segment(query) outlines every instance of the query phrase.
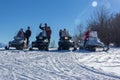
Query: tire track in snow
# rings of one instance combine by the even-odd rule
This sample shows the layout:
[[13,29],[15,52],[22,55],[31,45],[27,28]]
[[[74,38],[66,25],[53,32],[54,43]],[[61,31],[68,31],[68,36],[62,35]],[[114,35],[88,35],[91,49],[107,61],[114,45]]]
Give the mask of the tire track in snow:
[[[34,72],[35,69],[39,70],[38,69],[40,70],[40,74],[42,71],[42,75],[42,76],[46,77],[48,77],[48,79],[53,80],[56,78],[52,77],[57,75],[58,77],[58,75],[62,77],[63,78],[66,76],[61,75],[58,73],[56,73],[45,68],[43,68],[45,67],[37,64],[36,65],[32,65],[33,68],[34,66],[34,70],[30,70]],[[45,56],[47,55],[42,55],[44,56],[39,56],[41,57],[37,56],[35,58],[35,56],[31,58],[29,58],[31,62],[32,60],[33,62],[36,61],[40,60],[45,58],[46,61],[45,62],[49,60],[49,55]],[[23,60],[18,61],[18,65],[21,65],[22,63],[22,65],[26,63],[27,62],[22,62],[27,60],[25,59]],[[41,75],[37,74],[35,75],[37,76],[41,76]],[[51,74],[55,74],[53,75],[51,77]],[[45,78],[42,79],[47,80]],[[28,62],[27,64],[29,64]],[[25,75],[24,76],[25,78]],[[27,75],[26,74],[26,76],[27,76]]]
[[[58,57],[58,56],[56,57],[54,56],[53,58],[50,58],[54,60],[51,60],[55,69],[57,69],[57,71],[61,72],[63,75],[69,76],[71,80],[81,80],[81,79],[85,79],[86,76],[87,80],[90,80],[90,77],[84,74],[81,74],[78,69],[77,69],[79,66],[76,65],[76,63],[72,63],[74,65],[74,68],[72,69],[66,65],[68,65],[68,62],[66,63],[66,61],[64,59],[68,59],[68,60],[71,60],[71,58],[70,58],[71,56],[70,56],[70,53],[68,53],[68,56],[66,56],[66,58],[65,58],[65,55],[63,55],[62,57],[60,56]],[[74,68],[75,68],[75,71],[74,71]],[[69,55],[70,57],[68,57]],[[65,62],[65,64],[63,62]],[[60,58],[62,58],[60,59]],[[64,56],[64,57],[63,57]],[[55,57],[55,58],[54,57]],[[53,58],[54,58],[54,59]],[[69,63],[70,63],[70,62]]]
[[[38,53],[37,51],[37,55],[34,55],[33,57],[32,53],[27,52],[27,54],[26,56],[26,53],[22,53],[21,55],[21,51],[18,53],[16,52],[18,51],[13,52],[12,56],[13,55],[15,55],[11,58],[15,58],[13,57],[17,55],[16,54],[20,54],[20,57],[23,56],[25,57],[23,58],[19,61],[15,63],[14,63],[10,61],[10,63],[8,65],[12,63],[12,64],[15,69],[17,68],[21,68],[17,70],[15,70],[17,76],[16,76],[19,80],[19,76],[20,77],[24,79],[31,80],[44,80],[48,79],[53,80],[57,80],[55,79],[62,80],[60,79],[65,80],[78,80],[82,79],[83,80],[85,77],[88,80],[96,79],[100,79],[101,80],[100,76],[101,77],[104,77],[101,79],[119,80],[120,78],[116,78],[115,76],[113,77],[112,78],[110,73],[108,77],[108,75],[109,74],[105,73],[102,73],[98,71],[84,65],[80,64],[78,58],[77,60],[77,55],[74,53],[68,52],[67,54],[66,52],[63,54],[57,54],[53,55],[52,53],[44,54],[43,53],[45,52]],[[36,63],[37,60],[39,62],[41,60],[46,60],[42,62],[49,62],[48,65],[49,65],[48,67],[46,63],[45,66],[41,66],[41,65]],[[7,67],[3,68],[5,66],[1,65],[2,66],[1,68],[0,66],[1,70],[5,70],[7,73],[7,69],[10,70]],[[26,72],[27,70],[28,72],[29,73],[25,72],[25,74],[24,75],[22,71],[20,71],[24,68]],[[35,70],[41,71],[37,73],[36,72],[36,76],[34,73],[31,72],[35,72]],[[42,77],[40,74],[43,72],[43,75]],[[94,78],[94,76],[98,76],[98,78]],[[8,54],[9,58],[11,55],[12,54]],[[26,65],[31,66],[26,68],[25,67],[26,66],[28,66]],[[48,76],[48,78],[44,78],[43,77],[47,76]],[[85,74],[84,71],[85,69],[85,72],[89,72]],[[59,79],[54,77],[60,77]],[[31,64],[31,63],[32,60],[32,63],[35,63],[33,64]],[[53,68],[54,69],[49,69],[49,68]],[[73,65],[72,67],[69,65]],[[28,55],[30,54],[30,56],[27,56]],[[20,59],[19,57],[18,59]],[[106,74],[107,74],[106,76],[105,74]],[[19,64],[16,64],[17,63]],[[29,65],[30,64],[32,65]],[[27,69],[28,68],[30,69]],[[19,71],[21,72],[18,72]],[[92,75],[89,75],[90,74]],[[78,76],[75,76],[76,75]]]
[[[82,79],[80,80],[86,79],[87,80],[91,80],[95,79],[94,76],[90,76],[89,74],[85,74],[83,69],[80,67],[79,66],[79,65],[74,62],[72,58],[71,53],[69,53],[66,55],[66,59],[63,54],[62,57],[57,57],[58,61],[60,61],[60,64],[64,66],[62,67],[68,68],[66,69],[70,69],[67,71],[71,71],[70,75],[69,72],[63,71],[64,73],[70,76],[76,78],[74,79],[78,80]],[[72,66],[72,68],[69,67]],[[97,77],[96,79],[98,79]],[[68,65],[69,65],[69,66],[68,67]]]
[[[79,61],[76,56],[78,55],[73,54],[74,57],[73,58],[78,65],[82,68],[96,74],[98,74],[102,76],[105,76],[109,78],[113,78],[113,80],[115,79],[116,80],[120,80],[120,76],[119,76],[112,74],[99,71],[91,68],[82,64],[83,65],[79,64]],[[81,63],[81,62],[80,61],[80,63]]]
[[[21,65],[20,64],[19,62],[19,66],[17,64],[13,64],[15,69],[17,66],[17,70],[19,68],[19,72],[17,71],[16,73],[16,70],[12,71],[12,69],[8,69],[6,66],[0,65],[0,68],[5,71],[11,75],[13,75],[12,79],[13,78],[15,80],[16,80],[20,78],[27,80],[44,80],[42,78],[38,77],[34,77],[30,75],[31,76],[27,76],[30,74],[29,73],[25,74],[22,72],[21,71],[24,67]],[[23,64],[23,63],[22,62],[22,64]],[[15,75],[14,76],[14,74],[15,74]],[[16,78],[17,79],[15,79],[15,78]]]
[[[37,66],[37,65],[35,67],[41,69],[42,72],[43,72],[43,74],[46,74],[46,76],[49,76],[50,77],[49,80],[55,80],[58,79],[59,76],[59,80],[63,79],[62,80],[67,80],[67,79],[70,79],[71,78],[63,74],[61,74],[61,72],[59,71],[58,70],[56,71],[56,69],[54,69],[55,67],[53,66],[53,63],[50,61],[51,59],[49,56],[46,60],[48,60],[49,61],[49,65],[51,65],[51,68],[53,68],[52,70],[48,69],[42,66]],[[49,55],[50,56],[50,55]]]
[[[69,77],[64,75],[65,74],[63,74],[56,72],[55,72],[48,70],[45,68],[37,67],[42,70],[43,74],[47,74],[45,75],[50,77],[49,80],[54,80],[58,79],[59,80],[58,78],[59,76],[60,80],[62,79],[63,80],[69,79]],[[44,80],[46,80],[45,78]]]
[[[36,56],[37,57],[29,58],[29,61],[28,61],[28,58],[22,60],[18,60],[15,62],[14,67],[15,67],[15,64],[16,64],[16,67],[18,70],[17,70],[18,71],[19,70],[19,73],[17,71],[16,74],[18,74],[19,76],[25,77],[33,80],[45,80],[45,78],[44,77],[41,77],[41,74],[42,74],[42,76],[45,76],[48,77],[48,75],[46,75],[45,73],[42,73],[43,71],[40,71],[39,74],[38,73],[36,73],[36,70],[37,72],[42,69],[39,67],[39,69],[36,66],[33,65],[30,65],[31,61],[34,63],[36,63],[36,60],[38,60],[38,57],[39,57],[41,60],[42,58],[47,58],[42,56]],[[25,68],[26,65],[28,65],[28,67],[27,68]],[[22,72],[23,69],[27,71]],[[26,63],[25,61],[27,61]],[[24,76],[23,73],[24,73]],[[50,76],[49,79],[50,79]],[[23,66],[23,65],[25,65]],[[27,69],[27,68],[29,68]],[[27,60],[26,60],[27,59]],[[17,63],[17,64],[16,63]],[[37,71],[38,70],[38,71]],[[30,75],[30,76],[29,75]]]
[[[15,68],[15,71],[16,73],[15,74],[17,74],[17,76],[19,78],[19,76],[21,76],[24,77],[25,80],[25,76],[28,80],[31,79],[31,80],[41,80],[42,79],[40,76],[40,75],[37,77],[37,75],[33,75],[33,73],[31,73],[31,71],[29,69],[26,68],[27,65],[29,66],[29,64],[31,63],[31,60],[34,61],[36,59],[37,60],[38,58],[37,54],[35,58],[30,58],[30,56],[29,57],[27,56],[27,57],[24,57],[25,56],[24,54],[26,54],[26,53],[22,53],[22,54],[20,54],[21,51],[19,51],[19,53],[17,53],[18,51],[17,52],[15,51],[16,53],[14,53],[14,51],[10,51],[13,52],[13,54],[17,55],[16,54],[19,54],[19,57],[23,56],[24,58],[23,58],[22,59],[20,58],[20,61],[19,58],[14,60],[14,61],[12,61],[12,67],[14,67]],[[25,70],[25,72],[23,72],[23,69]],[[33,76],[29,76],[29,75],[33,75]],[[41,59],[41,56],[39,58]],[[27,61],[30,60],[30,62]],[[44,78],[43,80],[45,80]],[[11,61],[10,62],[11,63]],[[29,72],[27,73],[27,72]],[[29,58],[29,59],[28,58]],[[28,67],[29,68],[29,67]],[[17,71],[17,72],[16,71]],[[24,73],[25,73],[25,74]],[[24,75],[23,74],[24,74]],[[23,79],[23,78],[22,78]]]
[[69,78],[67,79],[76,80],[80,80],[80,78],[73,76],[69,74],[69,71],[71,71],[68,67],[62,64],[61,63],[58,58],[60,57],[55,57],[55,54],[53,58],[53,56],[50,56],[50,60],[49,60],[53,67],[56,71],[57,72],[61,75],[67,77]]
[[[42,59],[43,59],[47,60],[49,55],[44,54],[43,56],[43,53],[41,54],[37,52],[37,55],[34,55],[34,54],[30,56],[27,56],[26,58],[26,54],[28,55],[30,53],[24,53],[20,54],[19,53],[19,58],[18,58],[14,61],[11,63],[15,66],[12,66],[18,70],[14,70],[17,71],[18,78],[20,76],[24,77],[23,78],[27,77],[26,78],[33,79],[36,78],[34,79],[40,80],[41,79],[46,80],[46,78],[51,80],[55,79],[53,78],[49,75],[55,73],[53,72],[48,72],[45,68],[43,69],[42,67],[38,67],[34,66],[33,65],[38,63],[35,62],[38,61]],[[35,71],[36,70],[29,69],[29,70],[26,68],[24,67],[29,66],[29,63],[30,65],[32,60],[32,64],[33,62],[34,64],[33,63],[32,66],[27,68],[31,68],[34,67],[34,69],[40,68],[38,69],[42,70],[39,72],[37,72],[39,73],[35,75],[32,73],[30,73]],[[12,51],[9,53],[13,52],[14,55],[16,55],[18,51],[16,52],[17,51]],[[40,73],[42,73],[42,77],[43,77],[42,79]],[[21,71],[24,69],[26,71]],[[33,75],[34,76],[29,76],[29,75]],[[18,52],[20,53],[22,51]],[[25,75],[20,75],[23,74]],[[39,66],[41,66],[40,64]],[[18,72],[19,70],[19,74]],[[62,77],[64,77],[63,75]]]
[[[9,77],[9,79],[14,80],[16,80],[16,74],[14,74],[14,72],[6,67],[7,66],[0,65],[0,70],[2,70],[2,76],[0,78],[3,76],[3,78],[5,78]],[[8,74],[3,74],[6,73]]]
[[19,78],[21,78],[27,80],[45,80],[43,78],[37,77],[32,77],[31,75],[29,76],[21,73],[15,72],[17,75],[19,80]]

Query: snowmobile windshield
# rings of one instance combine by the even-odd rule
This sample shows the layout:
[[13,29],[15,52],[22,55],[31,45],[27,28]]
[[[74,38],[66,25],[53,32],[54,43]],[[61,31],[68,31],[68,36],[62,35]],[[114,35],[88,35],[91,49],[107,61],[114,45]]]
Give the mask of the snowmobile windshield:
[[96,31],[91,31],[90,33],[90,37],[98,37],[98,36]]

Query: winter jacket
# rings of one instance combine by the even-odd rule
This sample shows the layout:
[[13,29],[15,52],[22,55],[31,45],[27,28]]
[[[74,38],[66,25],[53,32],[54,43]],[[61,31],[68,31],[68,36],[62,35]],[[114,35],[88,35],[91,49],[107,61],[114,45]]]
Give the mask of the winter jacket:
[[31,35],[31,31],[30,30],[26,30],[25,35],[26,38],[29,38]]
[[47,29],[46,31],[47,37],[51,38],[49,37],[51,37],[51,33],[52,33],[51,29]]
[[59,31],[59,35],[61,38],[62,34],[62,30]]
[[85,34],[85,36],[84,40],[87,40],[89,37],[90,33],[89,29]]

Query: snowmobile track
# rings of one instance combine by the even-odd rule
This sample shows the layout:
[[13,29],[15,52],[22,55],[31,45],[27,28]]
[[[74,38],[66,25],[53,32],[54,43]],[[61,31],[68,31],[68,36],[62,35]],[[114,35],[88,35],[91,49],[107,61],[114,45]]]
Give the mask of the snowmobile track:
[[77,63],[81,68],[86,69],[86,70],[91,72],[94,73],[98,74],[109,77],[114,78],[116,80],[120,80],[120,76],[115,75],[106,73],[101,72],[95,69],[93,69],[82,64],[83,65],[79,64],[79,61],[77,59],[75,54],[72,55],[75,55],[73,59],[77,61],[74,62],[78,62]]
[[[53,52],[41,51],[25,51],[11,50],[9,51],[1,51],[0,58],[0,72],[4,72],[4,74],[9,73],[6,75],[10,77],[6,78],[9,79],[32,80],[47,80],[45,79],[54,80],[90,80],[120,80],[120,76],[117,76],[111,73],[106,73],[102,71],[102,72],[99,70],[87,66],[83,63],[79,61],[79,58],[86,57],[88,57],[84,60],[87,61],[87,59],[90,61],[97,60],[95,59],[101,58],[105,55],[108,55],[104,52],[100,52],[102,53],[97,52],[94,54],[102,54],[98,56],[93,55],[94,53],[90,56],[89,53],[85,54],[80,54],[80,52],[62,51],[64,52],[51,51]],[[5,78],[4,75],[0,74],[1,75]],[[109,54],[108,56],[110,56]],[[106,54],[103,54],[104,53]],[[101,60],[102,62],[102,59]]]

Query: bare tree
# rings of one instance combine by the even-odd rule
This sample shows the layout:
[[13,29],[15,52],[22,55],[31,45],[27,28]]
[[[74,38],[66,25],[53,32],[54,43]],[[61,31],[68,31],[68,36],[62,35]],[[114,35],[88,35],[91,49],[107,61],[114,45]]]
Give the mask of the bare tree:
[[111,29],[112,37],[112,41],[116,46],[120,46],[120,35],[119,37],[120,31],[120,13],[118,13],[112,18],[111,23]]
[[55,48],[56,47],[55,40],[53,40],[50,45],[51,48]]
[[92,16],[90,20],[89,18],[88,24],[88,28],[91,28],[92,30],[96,30],[98,33],[99,38],[106,44],[108,45],[109,43],[113,43],[117,46],[120,46],[120,35],[119,37],[120,31],[120,21],[119,23],[120,19],[120,13],[114,14],[116,15],[110,14],[109,13],[109,12],[103,8],[100,8],[102,9],[98,9],[100,10],[94,14],[93,13],[94,17]]
[[75,35],[74,33],[73,39],[76,45],[78,46],[78,42],[83,38],[83,33],[84,33],[83,29],[83,25],[81,24],[79,25],[78,25],[76,30],[75,31]]

